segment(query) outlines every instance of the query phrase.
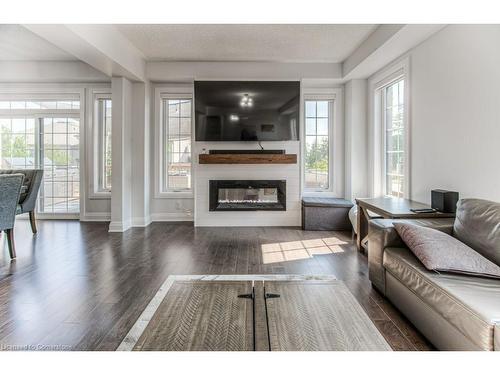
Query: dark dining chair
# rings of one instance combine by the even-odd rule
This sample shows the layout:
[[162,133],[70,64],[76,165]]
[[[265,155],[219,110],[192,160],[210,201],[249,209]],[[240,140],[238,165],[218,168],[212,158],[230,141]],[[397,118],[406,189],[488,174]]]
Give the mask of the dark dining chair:
[[24,174],[4,174],[0,176],[0,232],[3,231],[6,233],[9,251],[11,259],[16,258],[15,244],[14,241],[14,229],[16,210],[19,200],[22,186],[24,178]]
[[23,186],[16,211],[16,215],[27,213],[29,213],[31,227],[33,234],[37,233],[35,214],[35,209],[37,198],[43,175],[43,170],[39,169],[19,169],[15,170],[0,170],[0,175],[9,174],[24,174]]

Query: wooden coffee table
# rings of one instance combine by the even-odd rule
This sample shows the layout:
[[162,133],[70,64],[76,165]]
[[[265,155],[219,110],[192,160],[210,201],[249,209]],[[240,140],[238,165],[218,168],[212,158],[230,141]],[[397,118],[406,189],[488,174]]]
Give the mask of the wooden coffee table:
[[416,213],[410,210],[415,209],[431,208],[428,205],[407,199],[388,197],[382,197],[378,198],[359,198],[355,200],[358,207],[357,214],[357,240],[356,242],[358,250],[367,249],[366,242],[366,238],[368,234],[368,222],[373,215],[370,215],[369,212],[387,219],[410,219],[433,218],[454,218],[456,214],[439,212],[427,213]]

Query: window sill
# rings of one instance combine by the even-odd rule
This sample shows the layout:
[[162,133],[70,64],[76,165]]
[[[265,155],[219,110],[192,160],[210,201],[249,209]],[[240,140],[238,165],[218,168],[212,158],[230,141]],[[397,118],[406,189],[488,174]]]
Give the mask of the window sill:
[[111,192],[109,191],[103,191],[99,192],[93,192],[89,193],[89,197],[88,198],[92,200],[107,200],[111,199]]
[[302,197],[337,197],[335,193],[332,191],[306,191],[302,192]]

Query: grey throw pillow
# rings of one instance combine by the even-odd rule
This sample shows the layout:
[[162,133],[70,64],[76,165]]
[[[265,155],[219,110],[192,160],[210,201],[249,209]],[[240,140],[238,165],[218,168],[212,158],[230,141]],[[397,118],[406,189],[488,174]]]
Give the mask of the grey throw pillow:
[[435,229],[404,223],[394,223],[394,227],[402,239],[409,248],[428,270],[461,273],[471,275],[495,278],[500,278],[500,267],[484,257],[468,246],[451,236]]

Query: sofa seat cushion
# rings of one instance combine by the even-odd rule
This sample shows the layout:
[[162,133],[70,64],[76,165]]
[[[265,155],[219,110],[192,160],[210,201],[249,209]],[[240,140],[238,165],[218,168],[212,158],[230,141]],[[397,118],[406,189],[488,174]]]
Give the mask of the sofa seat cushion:
[[427,270],[413,254],[406,248],[385,248],[383,262],[385,269],[455,327],[459,331],[484,350],[494,350],[494,332],[495,324],[500,324],[500,280],[445,273],[438,273]]

